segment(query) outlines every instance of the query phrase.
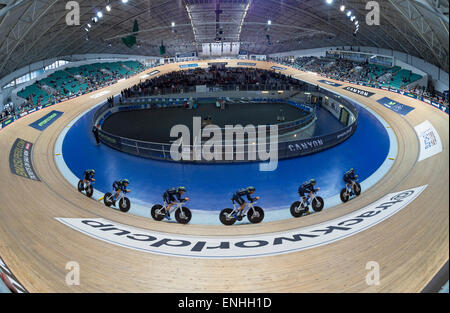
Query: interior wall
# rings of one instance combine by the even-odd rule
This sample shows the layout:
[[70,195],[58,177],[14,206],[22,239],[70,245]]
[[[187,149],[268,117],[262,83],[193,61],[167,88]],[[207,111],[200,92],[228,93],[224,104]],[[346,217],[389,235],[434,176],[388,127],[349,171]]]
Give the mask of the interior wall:
[[4,107],[4,103],[6,103],[5,95],[2,93],[0,93],[0,114],[2,110],[3,112]]
[[3,110],[5,105],[8,101],[6,100],[11,97],[12,89],[13,88],[7,88],[9,89],[1,90],[0,93],[0,111],[2,111]]
[[269,55],[269,57],[280,57],[293,56],[298,57],[309,56],[324,57],[326,52],[326,51],[331,49],[335,50],[336,47],[327,47],[325,48],[319,48],[311,49],[297,50],[279,53]]

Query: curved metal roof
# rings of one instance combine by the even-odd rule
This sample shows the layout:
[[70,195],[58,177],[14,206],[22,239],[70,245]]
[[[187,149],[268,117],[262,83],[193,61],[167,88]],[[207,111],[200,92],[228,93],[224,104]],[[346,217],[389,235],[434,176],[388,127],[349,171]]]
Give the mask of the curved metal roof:
[[[69,11],[65,9],[68,1],[52,0],[0,0],[0,77],[26,65],[48,58],[87,53],[123,53],[137,55],[159,55],[159,47],[163,41],[169,55],[179,52],[201,51],[201,44],[205,42],[241,42],[241,49],[257,54],[267,54],[287,51],[332,46],[369,46],[397,50],[423,59],[447,71],[449,67],[449,43],[448,0],[386,0],[378,1],[380,8],[380,26],[370,26],[365,23],[368,12],[365,0],[335,0],[329,5],[326,0],[129,0],[126,4],[119,0],[78,0],[80,8],[80,26],[68,26],[65,18]],[[138,23],[137,44],[130,48],[124,45],[121,38],[132,33],[135,19]],[[100,9],[105,15],[94,24],[91,20]],[[349,9],[356,18],[352,23],[346,14]],[[360,23],[359,31],[354,36],[356,19]],[[108,1],[113,9],[109,12],[104,9]],[[340,5],[345,5],[345,12],[340,11]]]

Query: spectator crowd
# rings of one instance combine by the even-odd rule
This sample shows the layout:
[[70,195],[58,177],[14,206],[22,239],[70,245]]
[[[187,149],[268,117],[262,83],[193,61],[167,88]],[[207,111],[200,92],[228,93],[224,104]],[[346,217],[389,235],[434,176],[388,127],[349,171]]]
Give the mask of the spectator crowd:
[[[357,82],[379,87],[384,86],[389,86],[393,79],[394,71],[401,68],[385,68],[364,62],[357,62],[344,59],[339,59],[323,57],[322,58],[314,57],[302,57],[296,59],[293,66],[301,70],[313,72],[325,77],[336,80]],[[449,99],[431,87],[427,88],[409,83],[409,78],[411,75],[411,71],[407,71],[407,75],[401,78],[401,85],[400,90],[414,94],[442,104],[449,107]]]
[[149,79],[132,87],[122,91],[122,97],[127,98],[131,97],[160,95],[165,94],[195,92],[195,87],[203,85],[209,88],[224,88],[224,90],[231,90],[234,88],[241,90],[288,90],[304,85],[301,81],[285,75],[280,74],[274,71],[244,68],[209,68],[207,69],[198,69],[183,71],[172,72],[155,78]]
[[[302,82],[289,76],[278,73],[273,70],[266,70],[246,68],[213,68],[195,69],[173,72],[143,81],[136,85],[122,91],[118,100],[121,104],[124,98],[195,92],[196,86],[203,85],[209,88],[222,88],[226,90],[293,90],[303,86]],[[381,67],[362,62],[358,62],[342,59],[309,57],[296,58],[293,66],[301,70],[314,72],[328,78],[343,81],[351,81],[364,83],[374,86],[386,86],[392,78],[392,68],[385,70]],[[79,88],[75,95],[67,89],[68,83],[72,90],[80,83],[77,79],[72,78],[59,85],[57,79],[49,80],[45,86],[37,82],[37,86],[43,90],[49,87],[56,91],[46,96],[31,93],[24,104],[14,106],[9,104],[0,113],[0,122],[10,117],[17,116],[40,105],[45,99],[49,103],[57,103],[70,96],[76,96],[99,88],[105,84],[111,83],[122,77],[120,73],[111,69],[110,75],[100,71],[89,73],[84,79],[85,88]],[[442,104],[448,107],[449,102],[447,97],[431,88],[427,89],[417,85],[413,87],[405,88],[408,77],[402,77],[402,90]],[[111,104],[114,99],[107,99]]]

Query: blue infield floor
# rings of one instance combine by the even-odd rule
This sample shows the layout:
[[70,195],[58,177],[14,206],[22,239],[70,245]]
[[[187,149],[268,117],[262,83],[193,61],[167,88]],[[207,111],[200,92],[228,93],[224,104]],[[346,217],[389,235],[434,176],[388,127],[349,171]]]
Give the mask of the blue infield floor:
[[[278,168],[272,172],[260,172],[258,163],[211,165],[183,164],[150,160],[129,155],[102,145],[97,147],[91,131],[94,109],[87,112],[72,123],[61,135],[54,153],[62,153],[57,159],[58,165],[64,176],[75,186],[85,169],[96,169],[96,178],[94,199],[98,199],[103,193],[111,191],[113,180],[126,178],[130,180],[129,188],[133,191],[128,195],[132,204],[129,213],[143,216],[150,217],[150,209],[153,204],[162,202],[162,194],[167,188],[177,186],[186,186],[188,190],[187,195],[191,200],[187,206],[193,211],[192,224],[220,224],[218,214],[221,209],[231,206],[230,197],[237,189],[251,185],[256,187],[256,195],[261,197],[258,205],[266,210],[265,221],[270,221],[291,218],[289,208],[292,202],[298,200],[297,189],[300,183],[314,177],[321,188],[320,194],[325,200],[325,209],[340,204],[339,193],[343,185],[342,177],[344,172],[351,167],[355,168],[360,177],[363,192],[377,182],[390,168],[397,153],[395,136],[386,123],[382,119],[369,109],[356,104],[359,114],[358,128],[353,136],[343,143],[335,147],[313,155],[298,158],[279,161]],[[322,110],[319,115],[316,132],[324,132],[337,122],[329,113]]]

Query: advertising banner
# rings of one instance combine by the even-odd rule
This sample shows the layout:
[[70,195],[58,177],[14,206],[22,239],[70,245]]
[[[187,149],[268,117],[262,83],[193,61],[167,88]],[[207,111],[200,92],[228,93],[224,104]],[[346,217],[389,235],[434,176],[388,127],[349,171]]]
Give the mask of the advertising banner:
[[359,95],[363,96],[367,98],[373,96],[375,93],[370,92],[356,88],[349,86],[343,88],[346,90],[352,92]]
[[279,158],[286,158],[304,155],[319,151],[333,146],[345,140],[353,134],[357,127],[356,122],[350,126],[339,132],[333,134],[317,137],[295,141],[288,142],[279,144]]
[[343,85],[339,84],[329,81],[325,80],[319,80],[319,82],[335,87],[339,87]]
[[182,69],[189,68],[195,68],[200,66],[196,63],[192,63],[194,64],[185,64],[178,66]]
[[55,111],[51,112],[40,119],[29,125],[29,126],[38,130],[41,131],[45,130],[47,128],[63,115],[63,112]]
[[408,92],[402,91],[397,90],[397,94],[398,92],[399,94],[407,96],[411,98],[416,99],[418,98],[417,95],[413,94]]
[[7,126],[13,122],[14,122],[15,119],[12,117],[10,118],[9,118],[0,123],[0,129],[1,129]]
[[256,66],[256,63],[244,62],[238,62],[237,65],[240,66],[247,66],[252,67]]
[[418,161],[421,161],[442,152],[443,146],[442,148],[442,143],[439,135],[437,131],[428,120],[420,124],[415,127],[415,130],[418,136],[420,143],[420,153]]
[[35,173],[32,162],[32,148],[33,144],[22,139],[17,139],[13,145],[10,154],[10,158],[9,160],[11,172],[16,175],[29,179],[37,181],[41,181],[40,180]]
[[272,66],[271,69],[278,70],[283,71],[281,70],[286,70],[287,68],[275,66]]
[[391,110],[404,116],[414,110],[414,108],[395,101],[389,98],[385,97],[376,101],[378,102],[378,103]]

